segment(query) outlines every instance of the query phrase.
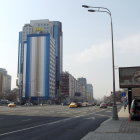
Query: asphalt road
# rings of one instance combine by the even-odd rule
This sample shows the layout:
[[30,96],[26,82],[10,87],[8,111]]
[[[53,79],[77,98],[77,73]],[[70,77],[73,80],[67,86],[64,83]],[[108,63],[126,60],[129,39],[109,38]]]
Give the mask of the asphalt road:
[[62,106],[50,105],[52,106],[48,106],[24,107],[18,107],[14,108],[2,107],[0,105],[0,140],[79,140],[87,134],[88,132],[93,131],[99,127],[101,123],[110,117],[111,117],[112,112],[112,108],[104,109],[99,109],[101,108],[95,106],[76,108],[71,109],[66,106]]

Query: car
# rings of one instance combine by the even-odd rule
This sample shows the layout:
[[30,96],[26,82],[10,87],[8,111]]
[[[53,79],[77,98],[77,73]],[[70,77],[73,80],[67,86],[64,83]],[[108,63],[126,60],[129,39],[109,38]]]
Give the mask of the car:
[[77,103],[77,107],[81,107],[82,106],[82,102],[77,102],[76,105]]
[[140,99],[133,99],[131,104],[130,111],[130,119],[132,120],[139,119],[140,117]]
[[96,104],[97,103],[92,103],[92,106],[95,106]]
[[16,107],[16,104],[13,102],[12,102],[8,104],[8,107]]
[[100,103],[96,103],[96,106],[100,106]]
[[77,108],[78,107],[76,103],[75,102],[71,102],[69,106],[69,108]]
[[109,106],[113,106],[113,103],[108,102],[110,103],[106,104]]
[[82,105],[84,107],[88,106],[88,103],[87,102],[83,102]]
[[105,103],[101,103],[100,106],[100,108],[107,108],[107,104]]
[[7,105],[11,102],[8,100],[3,99],[1,100],[0,101],[0,105]]

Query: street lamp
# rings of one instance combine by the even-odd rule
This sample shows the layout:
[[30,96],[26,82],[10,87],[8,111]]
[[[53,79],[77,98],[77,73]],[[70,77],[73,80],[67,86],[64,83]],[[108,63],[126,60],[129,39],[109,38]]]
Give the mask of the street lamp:
[[94,9],[89,9],[88,12],[104,12],[108,14],[109,14],[111,22],[111,33],[112,47],[112,63],[113,77],[113,106],[112,119],[114,120],[118,120],[118,115],[116,101],[115,86],[115,73],[114,58],[114,50],[113,35],[113,28],[112,19],[111,12],[108,8],[102,7],[95,7],[84,5],[82,5],[82,7],[87,8],[92,8]]

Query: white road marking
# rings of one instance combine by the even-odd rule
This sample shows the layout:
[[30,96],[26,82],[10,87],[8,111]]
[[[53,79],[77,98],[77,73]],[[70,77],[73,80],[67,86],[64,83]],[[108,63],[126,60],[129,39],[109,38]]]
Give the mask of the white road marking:
[[14,131],[8,132],[1,134],[0,135],[1,136],[2,136],[15,133],[24,131],[29,130],[31,129],[40,127],[48,125],[55,124],[60,122],[64,122],[73,118],[68,118],[66,119],[65,119],[53,122],[43,124],[31,127],[25,128],[20,130],[16,130]]
[[72,119],[73,118],[68,118],[66,119],[61,120],[54,122],[47,123],[50,124],[48,125],[55,124],[60,122],[64,122]]
[[111,111],[105,111],[108,112],[113,112]]

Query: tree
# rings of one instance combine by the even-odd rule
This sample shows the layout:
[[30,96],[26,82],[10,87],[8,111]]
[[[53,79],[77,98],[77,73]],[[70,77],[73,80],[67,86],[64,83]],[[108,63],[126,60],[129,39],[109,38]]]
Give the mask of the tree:
[[19,89],[18,88],[14,88],[9,94],[6,94],[6,99],[10,100],[11,101],[18,101],[19,97]]

